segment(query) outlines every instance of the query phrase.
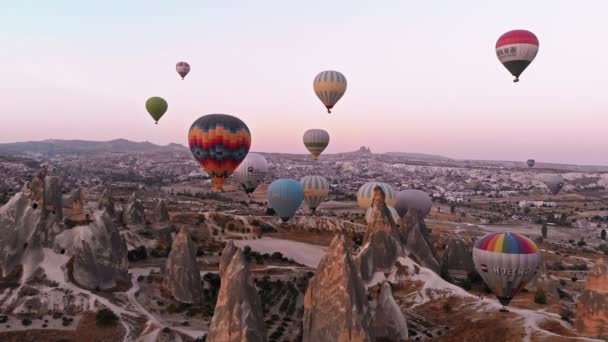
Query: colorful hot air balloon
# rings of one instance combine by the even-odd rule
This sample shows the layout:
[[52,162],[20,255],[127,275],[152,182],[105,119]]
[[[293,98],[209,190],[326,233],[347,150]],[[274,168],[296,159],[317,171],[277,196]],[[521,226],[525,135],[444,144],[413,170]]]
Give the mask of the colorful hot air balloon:
[[328,132],[322,129],[309,129],[304,133],[303,138],[303,142],[305,146],[310,152],[312,155],[314,160],[316,160],[322,152],[329,144],[330,137]]
[[491,233],[480,238],[475,244],[473,251],[473,261],[478,272],[487,285],[494,293],[502,305],[506,306],[528,282],[534,278],[541,262],[541,254],[534,242],[522,235],[513,233]]
[[563,188],[564,184],[564,180],[562,176],[557,174],[550,174],[544,176],[544,182],[547,187],[549,191],[552,195],[556,195]]
[[528,167],[530,168],[534,167],[535,163],[535,160],[533,159],[528,159],[527,162],[526,161]]
[[385,194],[385,201],[388,206],[394,207],[396,202],[396,198],[394,189],[388,184],[380,182],[369,182],[362,185],[358,191],[357,196],[357,201],[359,206],[363,208],[370,208],[372,203],[374,191],[375,186],[380,186]]
[[289,178],[284,178],[273,181],[269,186],[267,192],[268,202],[282,220],[283,222],[287,222],[290,218],[294,216],[297,210],[301,204],[304,198],[304,191],[302,185],[298,182]]
[[166,113],[168,106],[167,102],[163,98],[159,97],[151,97],[146,101],[145,106],[150,115],[155,121],[156,125],[161,117]]
[[211,178],[215,186],[213,191],[222,191],[222,185],[225,181],[234,171],[245,158],[248,153],[251,142],[251,137],[250,132],[245,123],[238,118],[224,114],[212,114],[199,117],[192,125],[189,131],[188,138],[189,146],[192,153],[195,158]]
[[539,42],[537,37],[531,32],[524,30],[513,30],[504,34],[497,40],[496,47],[496,53],[499,60],[511,73],[515,77],[514,82],[518,82],[521,74],[534,59],[537,54],[539,47]]
[[347,82],[345,76],[341,73],[337,71],[323,71],[316,76],[313,83],[313,87],[316,94],[328,110],[328,113],[331,113],[331,110],[344,94],[347,87]]
[[240,185],[247,194],[251,194],[264,179],[268,170],[268,164],[266,159],[262,155],[255,153],[249,153],[247,156],[234,172],[234,178]]
[[[387,207],[392,217],[394,222],[397,224],[400,222],[400,217],[396,209],[392,207],[387,205]],[[368,208],[365,215],[365,219],[368,224],[370,223],[369,221],[373,208],[369,207],[371,208]]]
[[186,75],[190,72],[190,65],[186,62],[181,61],[183,62],[178,62],[176,65],[176,69],[177,73],[181,76],[182,80],[184,79]]
[[309,207],[314,213],[319,205],[328,197],[329,191],[329,184],[325,178],[320,176],[306,176],[301,179],[300,183],[302,184],[304,191],[304,198],[306,202]]
[[399,216],[400,217],[404,216],[410,208],[419,210],[424,216],[429,214],[432,206],[432,202],[430,197],[426,192],[419,190],[409,189],[398,192],[396,196],[396,201],[395,208]]

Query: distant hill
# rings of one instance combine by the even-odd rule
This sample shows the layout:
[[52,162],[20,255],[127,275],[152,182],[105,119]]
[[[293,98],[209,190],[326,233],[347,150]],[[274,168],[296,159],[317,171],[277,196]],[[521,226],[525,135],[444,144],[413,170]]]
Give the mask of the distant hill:
[[0,144],[0,155],[34,155],[38,154],[45,155],[78,154],[120,153],[135,153],[163,151],[168,152],[181,152],[188,151],[185,146],[178,144],[170,144],[163,146],[158,145],[148,142],[135,142],[123,139],[114,139],[116,140],[104,141],[66,140],[55,140],[33,141],[12,143]]
[[425,160],[432,161],[449,161],[453,160],[452,158],[444,157],[444,156],[428,154],[420,153],[397,152],[388,152],[383,154],[396,157],[401,157],[411,159]]

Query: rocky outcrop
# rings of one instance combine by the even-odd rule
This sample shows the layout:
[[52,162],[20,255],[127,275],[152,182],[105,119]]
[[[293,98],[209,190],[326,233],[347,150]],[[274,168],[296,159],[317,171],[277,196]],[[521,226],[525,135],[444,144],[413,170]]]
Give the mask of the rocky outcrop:
[[402,253],[399,241],[398,228],[385,202],[385,195],[380,187],[375,187],[371,210],[368,219],[368,225],[364,236],[363,247],[357,256],[356,261],[359,266],[364,281],[370,281],[375,272],[386,272],[392,267],[397,259]]
[[185,303],[201,303],[202,289],[200,271],[196,259],[196,249],[185,228],[182,228],[177,235],[173,242],[172,248],[164,267],[164,284],[176,300]]
[[140,225],[145,224],[145,215],[144,211],[145,211],[144,207],[141,201],[137,197],[136,193],[133,193],[130,197],[124,208],[123,213],[123,223],[133,225]]
[[82,189],[77,189],[67,195],[63,196],[62,203],[63,201],[63,209],[65,213],[65,216],[70,217],[80,215],[83,213],[84,202],[83,200]]
[[408,329],[406,320],[399,306],[395,301],[392,295],[391,285],[387,282],[384,282],[381,287],[381,291],[378,300],[372,325],[375,338],[380,341],[400,342],[408,339]]
[[62,250],[73,257],[72,268],[72,279],[80,286],[87,289],[105,290],[114,288],[120,284],[129,283],[127,253],[127,244],[109,215],[104,211],[96,211],[93,216],[93,222],[85,226],[79,226],[65,231],[55,238],[55,249]]
[[432,241],[423,219],[424,215],[417,210],[409,210],[407,214],[402,218],[401,225],[400,237],[406,251],[406,253],[421,265],[430,269],[439,274],[440,272],[440,267]]
[[229,241],[228,241],[225,247],[222,252],[219,263],[219,268],[220,276],[223,275],[228,266],[233,258],[234,254],[236,253],[238,249],[234,244],[232,240],[231,240]]
[[237,249],[221,277],[221,285],[213,317],[210,324],[207,338],[207,342],[260,342],[267,341],[261,302],[256,289],[251,280],[249,267],[241,250]]
[[441,259],[441,272],[442,276],[447,277],[451,280],[460,281],[465,281],[470,273],[474,272],[475,269],[472,257],[472,247],[459,237],[452,237],[449,241]]
[[556,299],[556,300],[561,298],[558,292],[558,287],[559,281],[549,275],[546,266],[546,262],[542,261],[538,271],[536,277],[529,282],[525,287],[526,290],[533,293],[540,289],[544,290],[545,293],[548,298]]
[[161,199],[162,200],[159,200],[155,209],[155,215],[158,222],[161,223],[168,222],[170,219],[170,217],[167,209],[165,200]]
[[44,168],[32,181],[25,184],[21,191],[15,194],[5,205],[0,208],[0,267],[2,271],[2,276],[5,277],[12,272],[19,266],[23,266],[23,275],[25,279],[36,269],[43,258],[42,247],[49,247],[57,234],[61,233],[63,227],[57,218],[61,213],[61,209],[57,210],[57,205],[61,208],[61,189],[57,189],[58,181],[55,177],[47,177],[47,172]]
[[115,211],[115,207],[114,200],[111,194],[111,192],[109,188],[105,188],[102,193],[98,201],[98,209],[100,210],[104,210],[109,216],[114,217],[116,213]]
[[363,281],[355,264],[352,259],[344,236],[336,236],[332,241],[325,255],[320,261],[315,275],[310,281],[305,295],[304,306],[303,341],[307,342],[320,341],[374,341],[373,334],[370,328],[370,312],[368,304],[367,295]]
[[603,259],[599,259],[589,273],[588,278],[585,284],[585,289],[578,300],[575,325],[580,334],[584,336],[597,338],[608,339],[608,265]]

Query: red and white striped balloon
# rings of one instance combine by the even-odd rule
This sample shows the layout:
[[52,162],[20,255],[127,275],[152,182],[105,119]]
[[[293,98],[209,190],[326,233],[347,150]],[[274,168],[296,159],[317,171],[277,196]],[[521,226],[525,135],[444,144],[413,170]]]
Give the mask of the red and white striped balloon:
[[182,81],[183,80],[185,76],[189,73],[190,69],[190,65],[186,62],[178,62],[176,65],[176,70],[178,74],[182,77]]
[[539,46],[538,38],[531,32],[526,30],[513,30],[502,35],[496,42],[496,53],[499,60],[511,73],[515,77],[514,82],[518,82],[521,74],[535,58],[538,52]]

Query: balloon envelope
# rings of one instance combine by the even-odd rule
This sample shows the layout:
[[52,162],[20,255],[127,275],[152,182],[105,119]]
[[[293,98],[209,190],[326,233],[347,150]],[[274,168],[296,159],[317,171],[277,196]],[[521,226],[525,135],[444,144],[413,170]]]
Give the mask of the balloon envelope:
[[535,277],[541,261],[541,254],[534,242],[522,235],[513,233],[491,233],[480,238],[475,244],[473,251],[473,261],[478,272],[484,281],[497,297],[501,304],[508,305],[513,298],[527,283]]
[[315,161],[319,156],[329,144],[330,137],[328,132],[322,129],[309,129],[304,133],[303,138],[303,142],[305,146],[309,151],[312,155]]
[[556,195],[563,188],[564,184],[564,180],[562,176],[560,175],[554,174],[544,175],[544,182],[548,189],[551,194]]
[[502,35],[496,42],[496,53],[499,60],[509,71],[515,78],[514,82],[519,82],[519,77],[522,73],[534,59],[538,53],[539,45],[538,39],[532,32],[524,30],[513,30]]
[[251,136],[248,128],[243,121],[236,117],[224,114],[211,114],[199,117],[191,126],[188,136],[189,147],[193,155],[204,170],[208,173],[215,185],[214,191],[221,191],[221,186],[225,181],[245,158],[248,153],[251,142]]
[[234,179],[240,184],[244,191],[248,194],[253,192],[261,182],[263,182],[268,170],[268,164],[266,159],[262,155],[255,153],[249,153],[234,172]]
[[369,182],[362,185],[358,191],[357,195],[357,199],[358,205],[362,208],[370,208],[372,204],[373,196],[373,191],[376,186],[380,186],[385,194],[385,203],[389,206],[394,207],[396,202],[396,198],[394,189],[388,184],[380,182]]
[[284,178],[273,181],[268,188],[267,193],[268,201],[271,206],[283,221],[286,222],[292,217],[293,217],[304,199],[304,191],[302,185],[298,182],[289,178]]
[[157,124],[160,119],[166,112],[168,108],[168,104],[163,98],[159,97],[151,97],[146,101],[145,106],[147,110],[150,115],[155,121]]
[[344,94],[347,87],[347,82],[345,77],[341,72],[328,70],[319,73],[315,78],[313,82],[313,88],[318,98],[320,99],[327,109],[330,114],[331,110]]
[[396,196],[396,201],[395,208],[399,216],[399,217],[403,217],[409,209],[417,209],[425,216],[429,214],[432,206],[432,202],[430,196],[426,192],[419,190],[411,189],[399,191]]
[[[387,207],[392,217],[394,222],[398,225],[400,221],[400,217],[396,209],[392,207],[387,205]],[[369,220],[370,219],[373,208],[369,207],[366,212],[365,219],[368,224],[370,223]]]
[[186,62],[181,61],[183,62],[178,62],[176,65],[176,69],[177,73],[181,76],[182,80],[184,79],[186,75],[190,72],[190,65]]
[[533,159],[528,159],[527,162],[526,161],[528,167],[530,168],[534,167],[535,163],[535,160]]
[[306,176],[301,179],[300,183],[302,184],[304,191],[304,199],[311,210],[314,212],[319,205],[328,197],[329,191],[329,184],[325,178],[320,176]]

